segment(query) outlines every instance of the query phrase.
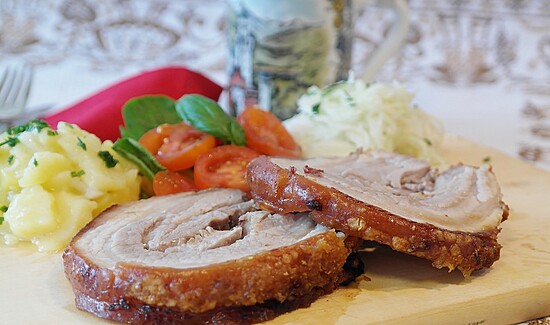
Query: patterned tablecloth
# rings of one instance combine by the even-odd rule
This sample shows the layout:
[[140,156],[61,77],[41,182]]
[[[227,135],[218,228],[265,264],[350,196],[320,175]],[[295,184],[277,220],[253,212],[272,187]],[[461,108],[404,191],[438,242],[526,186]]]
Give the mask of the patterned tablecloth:
[[[448,133],[457,134],[529,161],[550,170],[550,2],[543,0],[524,1],[500,0],[471,1],[411,0],[410,30],[406,44],[400,54],[387,63],[376,78],[381,81],[399,80],[417,95],[416,104],[442,120]],[[1,0],[0,5],[0,64],[14,60],[24,60],[37,66],[36,83],[31,95],[30,107],[51,104],[62,107],[112,82],[141,70],[168,64],[181,64],[204,73],[220,83],[225,83],[225,56],[224,17],[225,5],[223,0],[194,0],[170,1],[166,0],[100,1],[76,0]],[[362,62],[383,38],[391,23],[391,13],[374,6],[357,7],[358,14],[354,52],[354,70],[361,72]]]
[[[442,120],[448,133],[456,134],[487,145],[550,170],[550,1],[544,0],[410,0],[410,29],[407,41],[401,52],[384,66],[376,78],[381,81],[399,80],[416,94],[416,104]],[[122,78],[143,70],[169,64],[183,65],[203,73],[222,84],[226,81],[225,71],[224,0],[125,0],[0,0],[0,65],[13,61],[27,61],[36,67],[35,81],[30,100],[30,108],[53,104],[56,110]],[[354,47],[354,69],[360,73],[365,59],[383,38],[392,22],[392,14],[374,5],[357,8],[356,37]]]

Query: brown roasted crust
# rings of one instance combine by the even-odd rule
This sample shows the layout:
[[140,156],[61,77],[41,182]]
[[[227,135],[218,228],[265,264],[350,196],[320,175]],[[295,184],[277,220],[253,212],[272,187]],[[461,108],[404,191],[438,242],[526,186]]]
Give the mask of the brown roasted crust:
[[[73,286],[77,307],[104,318],[127,322],[146,322],[159,317],[169,319],[195,319],[199,323],[222,316],[228,321],[237,317],[239,323],[265,320],[292,309],[307,305],[320,295],[334,290],[341,283],[359,274],[345,271],[343,267],[350,252],[358,243],[355,239],[344,241],[333,232],[327,232],[307,239],[293,245],[258,254],[249,258],[192,269],[159,268],[119,262],[114,269],[101,268],[95,264],[82,252],[75,248],[74,244],[87,229],[94,226],[97,219],[86,227],[76,236],[63,253],[63,258],[66,276]],[[277,302],[284,302],[280,307]]]
[[339,285],[351,282],[363,271],[363,264],[356,253],[352,253],[348,258],[344,268],[340,273],[337,281],[333,281],[324,287],[314,287],[308,292],[300,296],[291,296],[282,302],[270,300],[263,303],[250,306],[224,307],[218,308],[202,313],[197,313],[182,311],[176,308],[151,306],[133,298],[122,297],[117,301],[105,301],[89,296],[84,293],[76,293],[76,304],[78,308],[92,313],[100,317],[126,323],[140,324],[250,324],[270,320],[284,313],[300,308],[307,307],[320,296],[328,294],[335,290]]
[[[499,258],[501,246],[497,241],[498,229],[483,232],[471,233],[441,229],[430,224],[414,222],[355,199],[334,188],[327,188],[291,170],[284,169],[273,163],[268,157],[262,156],[252,161],[249,165],[247,175],[252,197],[266,209],[280,213],[303,212],[311,211],[312,218],[323,225],[339,230],[351,236],[356,236],[388,245],[394,250],[431,260],[435,268],[459,269],[467,277],[474,271],[489,267]],[[502,220],[507,217],[508,211],[506,207]]]

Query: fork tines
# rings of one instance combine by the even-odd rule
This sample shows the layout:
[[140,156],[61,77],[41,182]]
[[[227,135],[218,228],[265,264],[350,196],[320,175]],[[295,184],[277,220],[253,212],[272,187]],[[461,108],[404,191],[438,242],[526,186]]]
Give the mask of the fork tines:
[[4,71],[0,80],[0,119],[8,119],[13,118],[21,114],[24,110],[30,92],[33,76],[33,72],[32,67],[26,64],[18,64],[16,65],[8,66]]

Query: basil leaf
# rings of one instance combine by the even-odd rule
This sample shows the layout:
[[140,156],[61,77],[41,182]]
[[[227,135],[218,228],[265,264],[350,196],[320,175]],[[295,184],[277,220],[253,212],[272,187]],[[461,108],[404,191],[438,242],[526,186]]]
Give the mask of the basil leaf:
[[121,135],[122,138],[130,138],[130,134],[129,133],[124,127],[120,126],[119,127],[119,131]]
[[229,131],[231,135],[231,138],[235,140],[230,143],[232,143],[238,145],[245,146],[246,144],[246,139],[244,129],[234,118],[234,123],[232,122],[229,126]]
[[176,103],[176,111],[183,120],[197,129],[223,140],[224,142],[242,146],[246,145],[246,140],[244,130],[241,125],[237,122],[235,118],[228,116],[216,102],[201,95],[192,94],[182,96]]
[[146,132],[164,123],[173,124],[179,123],[182,121],[175,109],[175,105],[174,100],[166,96],[160,96],[147,96],[137,97],[130,100],[123,106],[122,113],[126,129],[121,129],[121,134],[125,137],[131,138],[137,140]]
[[146,176],[149,180],[153,180],[154,176],[157,172],[167,170],[162,166],[161,166],[149,152],[135,140],[130,138],[125,138],[121,139],[118,139],[114,144],[112,148],[123,157],[136,165],[142,174]]

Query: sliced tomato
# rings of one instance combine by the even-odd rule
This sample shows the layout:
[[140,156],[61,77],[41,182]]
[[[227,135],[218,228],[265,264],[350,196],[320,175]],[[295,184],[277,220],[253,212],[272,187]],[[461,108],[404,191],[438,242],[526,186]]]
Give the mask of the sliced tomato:
[[153,190],[156,195],[165,195],[196,190],[198,190],[190,179],[178,173],[174,172],[165,171],[161,171],[156,173],[153,180]]
[[300,146],[294,140],[277,117],[272,113],[253,106],[248,106],[241,114],[238,118],[238,122],[242,125],[245,131],[247,146],[255,150],[260,153],[272,156],[279,156],[293,158],[300,158],[302,153]]
[[212,149],[198,158],[195,164],[194,171],[194,177],[196,186],[200,189],[213,188],[213,187],[234,188],[249,192],[249,187],[245,177],[246,170],[249,162],[260,155],[260,154],[250,148],[232,145],[224,145]]
[[155,155],[162,144],[165,137],[158,133],[156,128],[148,131],[141,136],[139,140],[139,143],[148,150],[151,154]]
[[159,163],[171,171],[180,171],[192,167],[199,156],[212,148],[216,145],[216,139],[211,135],[202,132],[184,123],[178,124],[164,124],[143,134],[139,141],[147,150],[153,154]]

